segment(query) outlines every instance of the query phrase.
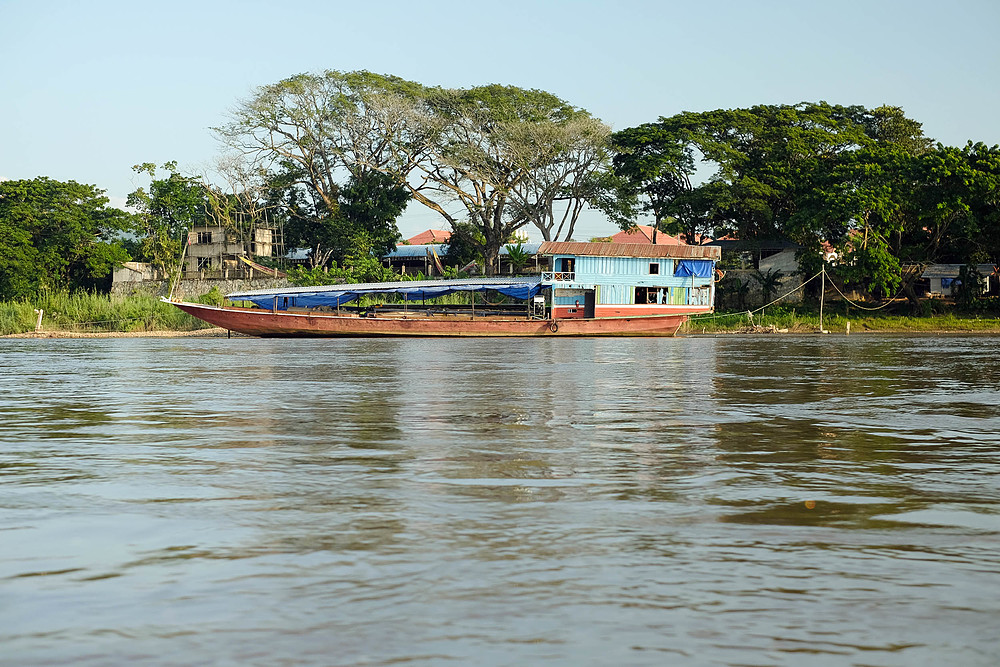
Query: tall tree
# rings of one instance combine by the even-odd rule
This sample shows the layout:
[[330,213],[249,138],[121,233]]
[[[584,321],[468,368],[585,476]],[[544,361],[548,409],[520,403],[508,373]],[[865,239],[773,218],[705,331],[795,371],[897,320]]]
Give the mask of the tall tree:
[[[681,197],[692,190],[691,177],[695,173],[694,146],[685,128],[661,120],[661,123],[652,123],[620,131],[611,136],[611,146],[615,152],[612,163],[613,177],[605,181],[612,191],[599,199],[599,206],[625,230],[635,226],[640,215],[647,214],[653,217],[653,242],[663,222],[673,214],[680,213],[676,204]],[[692,240],[696,236],[698,216],[692,212],[687,215],[677,215]]]
[[610,131],[605,124],[581,111],[568,119],[550,120],[522,124],[519,130],[519,141],[511,144],[517,162],[526,175],[512,190],[510,200],[514,217],[523,217],[538,229],[546,242],[572,239],[579,217],[588,204],[598,197],[609,162],[607,143]]
[[913,223],[908,227],[904,237],[908,257],[918,261],[936,261],[952,263],[1000,263],[1000,151],[1000,147],[969,142],[963,149],[938,145],[936,149],[916,156],[908,173],[909,199]]
[[[585,112],[547,92],[500,85],[490,85],[461,90],[428,89],[414,103],[404,140],[395,144],[406,159],[407,184],[416,200],[440,214],[454,227],[463,220],[476,228],[487,275],[497,272],[499,252],[518,230],[534,221],[545,236],[553,231],[556,216],[550,211],[557,201],[569,202],[568,219],[574,222],[580,211],[573,206],[589,197],[590,177],[600,164],[602,139],[606,130]],[[405,137],[420,139],[415,151],[415,144]]]
[[[822,102],[791,105],[761,105],[750,108],[681,114],[613,134],[615,178],[626,184],[623,194],[611,202],[627,213],[646,211],[657,220],[672,217],[674,228],[693,239],[700,230],[728,232],[749,243],[784,237],[804,246],[801,261],[808,272],[819,268],[822,247],[827,243],[837,244],[846,260],[839,263],[842,274],[885,294],[899,282],[899,254],[904,232],[914,222],[914,207],[907,205],[911,161],[932,154],[930,140],[923,136],[920,124],[906,117],[898,107],[880,107],[871,111],[859,106],[838,106]],[[705,184],[691,185],[696,156],[713,172]],[[628,215],[622,215],[623,223],[632,222]]]
[[133,166],[135,173],[147,174],[151,181],[148,191],[141,187],[128,195],[127,204],[138,212],[140,221],[138,253],[137,259],[148,262],[161,269],[166,269],[176,262],[180,253],[185,230],[190,230],[193,226],[207,223],[206,211],[208,206],[207,192],[199,177],[183,175],[179,172],[175,160],[162,164],[162,169],[169,173],[165,178],[156,178],[157,167],[152,162]]
[[115,266],[130,259],[120,240],[121,233],[133,231],[134,219],[123,211],[109,207],[103,190],[71,181],[61,182],[42,177],[31,180],[0,181],[0,299],[25,298],[42,289],[96,289]]
[[[362,245],[375,252],[395,246],[395,218],[404,209],[406,197],[399,181],[403,178],[395,169],[399,153],[391,149],[391,139],[398,136],[402,115],[411,108],[400,100],[412,99],[423,87],[403,79],[364,72],[345,73],[331,70],[320,74],[301,74],[258,89],[234,110],[228,123],[214,130],[229,148],[249,159],[249,171],[267,175],[264,180],[273,193],[269,200],[281,206],[289,220],[286,230],[289,241],[310,248],[313,265],[322,266],[360,252]],[[363,202],[357,200],[359,187],[371,205],[363,212]],[[345,216],[340,210],[345,204],[351,209]],[[390,220],[385,216],[392,210],[397,211]],[[356,192],[341,192],[345,186]],[[364,228],[366,236],[357,235]]]
[[[402,214],[411,198],[409,191],[399,183],[398,179],[378,171],[369,171],[353,175],[341,192],[341,198],[339,210],[346,228],[346,234],[355,239],[362,236],[373,257],[380,258],[394,250],[400,234],[394,221]],[[356,239],[353,246],[360,245]]]
[[312,214],[317,224],[335,224],[337,207],[341,205],[339,189],[351,177],[364,181],[366,172],[381,172],[409,191],[412,198],[440,214],[453,228],[464,221],[474,226],[482,238],[481,249],[488,273],[495,272],[499,250],[518,229],[533,222],[546,234],[570,233],[590,190],[592,173],[601,169],[606,128],[587,113],[546,92],[494,85],[461,90],[444,90],[374,73],[328,71],[317,75],[300,75],[260,89],[235,111],[230,123],[216,130],[231,148],[249,155],[269,170],[286,189],[303,188],[289,200],[298,207],[292,215]]

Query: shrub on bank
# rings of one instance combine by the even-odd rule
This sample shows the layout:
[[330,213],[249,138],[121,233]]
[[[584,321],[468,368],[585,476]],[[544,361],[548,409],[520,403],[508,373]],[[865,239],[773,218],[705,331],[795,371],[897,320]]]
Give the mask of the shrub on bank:
[[210,326],[149,294],[135,294],[126,296],[89,293],[45,292],[30,300],[0,302],[0,336],[34,331],[37,316],[34,311],[39,308],[43,310],[42,331],[131,332],[173,330],[184,331],[205,328]]

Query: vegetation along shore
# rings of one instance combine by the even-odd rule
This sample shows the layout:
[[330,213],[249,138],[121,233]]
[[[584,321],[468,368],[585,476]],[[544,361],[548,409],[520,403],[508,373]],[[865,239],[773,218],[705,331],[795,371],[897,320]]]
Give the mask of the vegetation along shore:
[[[139,294],[124,296],[87,293],[45,294],[37,299],[0,302],[0,336],[25,338],[40,337],[225,336],[227,332],[210,326],[149,295]],[[909,333],[969,333],[1000,334],[1000,318],[953,311],[922,316],[865,312],[838,302],[826,306],[821,329],[836,334]],[[821,331],[818,307],[806,305],[787,306],[777,305],[764,309],[696,316],[682,328],[681,334],[812,333]],[[197,301],[204,303],[222,303],[218,292],[203,294]],[[37,332],[38,310],[43,310],[41,326]]]

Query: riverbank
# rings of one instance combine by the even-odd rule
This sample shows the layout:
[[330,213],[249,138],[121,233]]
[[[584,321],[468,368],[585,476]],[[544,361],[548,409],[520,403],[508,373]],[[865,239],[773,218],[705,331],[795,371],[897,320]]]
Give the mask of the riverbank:
[[850,313],[831,313],[824,316],[821,326],[818,312],[794,309],[773,309],[764,313],[754,313],[750,315],[746,312],[695,316],[681,329],[680,334],[787,333],[794,334],[815,333],[821,331],[842,334],[883,333],[939,334],[956,333],[973,333],[1000,334],[1000,318],[958,314],[953,312],[916,317],[907,315],[869,314],[857,309]]
[[[823,333],[845,335],[884,334],[936,335],[949,334],[971,334],[1000,335],[1000,320],[967,320],[943,317],[931,317],[917,323],[898,321],[909,318],[882,318],[866,320],[854,320],[848,329],[846,320],[824,321]],[[205,328],[192,330],[106,331],[43,330],[0,335],[0,338],[22,339],[55,338],[203,338],[222,337],[247,337],[243,334],[233,333],[221,328]],[[757,334],[820,334],[818,319],[815,323],[804,320],[784,326],[766,322],[767,318],[757,318],[757,324],[749,324],[744,313],[742,324],[709,325],[703,322],[687,323],[678,335],[718,335],[731,336]]]
[[[124,333],[142,335],[158,335],[162,332],[173,332],[177,335],[209,329],[210,325],[191,316],[149,294],[115,295],[84,293],[46,293],[30,300],[0,302],[0,335],[32,334],[39,325],[43,333],[84,337],[88,334]],[[209,293],[200,298],[205,302],[222,296]]]
[[[34,338],[167,337],[210,337],[227,335],[225,330],[215,328],[150,295],[48,294],[30,302],[0,302],[0,337]],[[751,333],[802,334],[815,333],[822,329],[833,334],[892,333],[969,333],[1000,334],[1000,318],[963,314],[950,311],[918,317],[835,307],[826,310],[821,327],[818,310],[802,307],[779,307],[760,312],[719,313],[694,317],[680,330],[679,334],[746,334]],[[204,302],[221,302],[221,295],[209,293],[197,300]],[[38,310],[42,310],[41,329],[37,334]]]
[[[60,338],[179,338],[194,337],[199,338],[226,337],[231,334],[228,330],[220,328],[206,328],[208,329],[188,330],[132,331],[106,331],[92,332],[70,331],[50,331],[30,332],[0,335],[0,338],[19,339]],[[232,334],[232,336],[242,336],[242,334]]]

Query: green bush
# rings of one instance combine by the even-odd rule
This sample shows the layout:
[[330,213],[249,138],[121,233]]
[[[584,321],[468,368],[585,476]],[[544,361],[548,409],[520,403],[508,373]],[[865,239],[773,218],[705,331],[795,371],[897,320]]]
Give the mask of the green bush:
[[176,330],[184,331],[206,328],[210,326],[151,295],[139,294],[125,296],[76,292],[44,292],[33,299],[8,302],[0,302],[0,334],[6,335],[33,331],[36,319],[34,309],[41,308],[43,313],[42,331],[119,332]]
[[213,286],[210,291],[198,297],[196,301],[202,304],[218,306],[220,307],[224,305],[226,301],[225,295],[223,295],[217,286]]

